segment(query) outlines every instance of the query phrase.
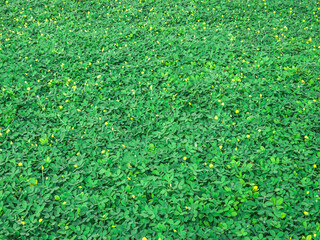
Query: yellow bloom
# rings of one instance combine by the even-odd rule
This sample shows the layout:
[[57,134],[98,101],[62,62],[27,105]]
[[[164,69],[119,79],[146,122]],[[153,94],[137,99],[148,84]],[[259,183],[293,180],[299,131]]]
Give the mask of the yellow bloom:
[[309,194],[309,191],[307,191],[307,194]]
[[305,215],[307,216],[309,213],[305,211],[304,214]]
[[132,195],[132,198],[135,198],[135,195]]
[[66,203],[66,201],[64,201],[63,204],[64,206]]
[[210,164],[209,167],[211,168],[215,165],[212,164]]
[[39,219],[39,223],[41,223],[43,220],[44,219]]
[[30,87],[28,87],[27,90],[30,91]]
[[305,139],[309,139],[309,137],[307,136],[304,137]]
[[317,168],[317,165],[315,164],[312,166],[315,168]]
[[22,167],[20,166],[24,165],[20,162],[18,164],[18,166]]
[[101,153],[105,153],[105,150],[102,150]]
[[102,75],[98,75],[97,78],[100,78],[101,76]]
[[237,123],[233,122],[232,125],[235,125]]
[[254,186],[253,189],[253,191],[258,191],[258,186]]
[[222,149],[222,145],[220,145],[219,148]]
[[142,240],[147,240],[147,238],[145,237],[143,237]]
[[105,122],[105,125],[108,125],[108,122]]
[[82,189],[82,186],[77,187],[81,189]]
[[10,129],[9,129],[5,132],[8,133],[10,132]]
[[116,228],[116,226],[112,225],[113,228]]
[[173,231],[176,232],[178,231],[174,229]]
[[192,105],[190,101],[189,104],[190,105]]
[[217,120],[218,120],[218,116],[215,116],[214,119]]
[[183,157],[183,160],[187,160],[187,157]]
[[250,138],[250,135],[246,135],[247,138]]
[[20,224],[25,225],[25,222],[23,221],[20,222],[22,223]]
[[60,109],[63,109],[63,106],[59,106]]
[[238,114],[239,112],[239,110],[236,110],[235,113]]
[[79,166],[75,165],[73,166],[76,168]]

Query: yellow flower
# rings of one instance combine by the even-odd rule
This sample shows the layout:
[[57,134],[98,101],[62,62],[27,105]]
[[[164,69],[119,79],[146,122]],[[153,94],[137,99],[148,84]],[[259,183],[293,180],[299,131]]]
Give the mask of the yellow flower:
[[60,109],[63,109],[63,106],[59,106]]
[[246,135],[247,138],[250,138],[250,135]]
[[239,110],[236,110],[235,113],[238,114],[239,112]]
[[142,240],[147,240],[147,238],[145,237],[143,237]]
[[100,78],[101,76],[102,75],[98,75],[97,78]]
[[105,153],[105,150],[102,150],[101,153]]
[[43,220],[44,219],[39,219],[39,223],[41,223]]
[[309,194],[309,191],[307,191],[307,194]]
[[317,168],[317,165],[315,164],[312,166],[315,168]]
[[217,120],[218,120],[218,116],[215,116],[214,119]]
[[144,74],[144,72],[141,72],[141,74]]
[[81,153],[79,152],[76,154],[79,155]]
[[75,165],[73,166],[76,168],[79,166]]
[[232,125],[235,125],[237,123],[233,122]]
[[25,222],[23,221],[20,222],[22,223],[20,224],[25,225]]
[[215,165],[212,164],[210,164],[209,167],[211,168]]
[[112,225],[113,228],[116,228],[116,226]]
[[258,186],[254,186],[253,189],[253,191],[258,191]]
[[190,105],[192,105],[190,101],[189,104]]
[[187,160],[187,157],[183,157],[183,160]]
[[176,232],[178,231],[174,229],[173,231]]
[[82,186],[77,187],[81,189],[82,189]]
[[9,129],[5,132],[8,133],[10,132],[10,129]]
[[260,97],[262,97],[262,94],[260,94]]
[[63,204],[64,206],[66,203],[66,201],[64,201]]
[[222,145],[220,145],[219,148],[222,149]]
[[18,164],[18,166],[22,167],[20,166],[24,165],[20,162]]
[[305,139],[309,139],[309,137],[307,136],[304,137]]
[[307,216],[309,213],[305,211],[304,214],[305,215]]
[[135,198],[135,195],[132,195],[132,198]]
[[28,87],[27,90],[30,91],[30,87]]
[[108,125],[108,122],[105,122],[105,125]]

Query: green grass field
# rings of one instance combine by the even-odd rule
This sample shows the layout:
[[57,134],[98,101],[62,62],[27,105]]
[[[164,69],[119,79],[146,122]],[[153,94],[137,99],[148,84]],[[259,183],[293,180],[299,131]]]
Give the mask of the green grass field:
[[164,240],[188,239],[247,240],[320,239],[320,80],[320,3],[313,0],[170,0],[98,0],[94,1],[50,0],[1,0],[0,5],[0,239],[54,239],[58,240],[85,239],[113,239]]

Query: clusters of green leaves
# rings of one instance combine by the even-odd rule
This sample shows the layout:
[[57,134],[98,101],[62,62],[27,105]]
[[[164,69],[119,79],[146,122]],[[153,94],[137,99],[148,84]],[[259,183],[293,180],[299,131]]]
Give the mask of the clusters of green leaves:
[[320,4],[313,0],[228,0],[175,0],[142,0],[138,1],[120,0],[78,1],[70,0],[3,0],[0,10],[0,239],[274,239],[320,239],[319,162],[320,156],[320,38]]

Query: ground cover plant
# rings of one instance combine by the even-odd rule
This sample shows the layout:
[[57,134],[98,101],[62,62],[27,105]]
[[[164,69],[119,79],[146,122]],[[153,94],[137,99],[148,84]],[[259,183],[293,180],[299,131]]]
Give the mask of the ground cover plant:
[[312,0],[246,0],[220,1],[154,0],[137,1],[115,0],[84,1],[58,0],[48,1],[2,0],[0,7],[0,239],[286,239],[320,239],[319,184],[320,146],[320,86],[319,82],[320,46],[320,3]]

